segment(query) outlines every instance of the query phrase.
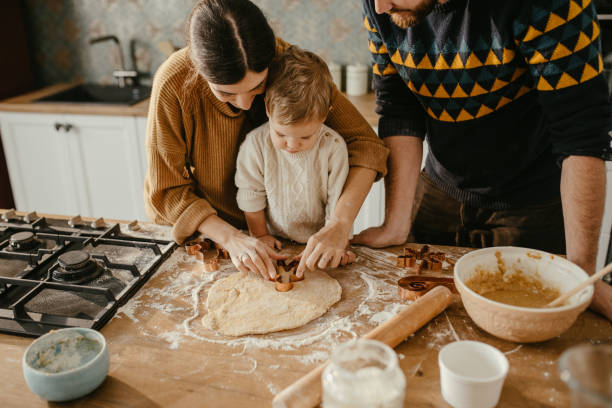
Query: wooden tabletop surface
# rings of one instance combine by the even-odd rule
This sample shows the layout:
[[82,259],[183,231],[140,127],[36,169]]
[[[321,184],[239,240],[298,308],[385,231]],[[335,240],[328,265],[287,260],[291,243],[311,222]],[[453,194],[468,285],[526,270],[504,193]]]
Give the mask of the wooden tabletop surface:
[[[301,328],[282,333],[234,339],[216,335],[201,326],[201,317],[205,310],[206,291],[215,280],[234,271],[228,261],[222,261],[222,270],[215,275],[206,272],[179,248],[140,290],[101,331],[108,343],[111,359],[109,375],[101,386],[88,396],[66,404],[48,404],[52,406],[89,407],[175,407],[194,406],[227,407],[269,407],[274,395],[326,360],[334,346],[353,337],[363,335],[391,315],[401,301],[397,295],[395,282],[407,272],[394,266],[394,255],[401,251],[399,247],[385,250],[357,249],[357,265],[330,272],[343,286],[342,299],[325,315]],[[484,332],[473,323],[456,296],[455,303],[395,349],[407,380],[405,407],[448,407],[440,394],[437,356],[441,346],[459,339],[483,341],[505,352],[510,364],[510,370],[502,392],[499,407],[567,407],[570,403],[568,389],[559,378],[557,360],[564,349],[582,343],[612,343],[612,324],[590,311],[583,313],[569,330],[559,337],[539,344],[518,344],[498,339]],[[22,375],[21,357],[33,339],[0,334],[0,407],[46,406],[47,402],[40,399],[29,391]],[[464,248],[438,247],[454,260],[470,250]],[[446,265],[442,275],[451,276],[450,266]]]

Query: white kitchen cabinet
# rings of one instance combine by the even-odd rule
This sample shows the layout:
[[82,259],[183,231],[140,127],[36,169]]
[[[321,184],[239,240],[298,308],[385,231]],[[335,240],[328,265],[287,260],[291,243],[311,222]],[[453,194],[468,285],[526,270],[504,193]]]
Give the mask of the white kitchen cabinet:
[[57,115],[39,114],[0,113],[0,121],[2,138],[10,180],[16,205],[19,210],[64,214],[73,214],[78,212],[79,206],[76,184],[70,163],[70,154],[69,139],[61,132],[55,129],[55,124],[59,123]]
[[142,139],[137,130],[136,118],[128,116],[68,115],[33,113],[14,113],[0,112],[0,122],[8,169],[17,209],[24,211],[34,210],[40,212],[120,219],[146,219],[142,191],[144,175]]
[[[140,154],[139,159],[141,168],[146,172],[147,167],[146,144],[146,133],[147,117],[135,117],[136,123],[136,131],[138,143],[140,148],[139,152]],[[144,176],[141,180],[141,187],[140,191],[143,191],[144,187]]]

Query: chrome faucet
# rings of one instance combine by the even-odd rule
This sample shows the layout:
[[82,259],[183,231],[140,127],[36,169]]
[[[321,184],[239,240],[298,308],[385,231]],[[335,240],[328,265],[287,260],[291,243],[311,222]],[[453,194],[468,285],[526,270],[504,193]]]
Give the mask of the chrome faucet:
[[89,44],[93,45],[93,44],[106,41],[112,41],[115,43],[119,57],[120,65],[120,69],[113,71],[113,76],[118,80],[118,86],[122,88],[126,86],[126,79],[129,78],[133,86],[137,85],[138,79],[138,72],[135,70],[128,70],[126,69],[122,50],[120,42],[118,38],[114,35],[105,35],[107,36],[96,37],[89,40]]

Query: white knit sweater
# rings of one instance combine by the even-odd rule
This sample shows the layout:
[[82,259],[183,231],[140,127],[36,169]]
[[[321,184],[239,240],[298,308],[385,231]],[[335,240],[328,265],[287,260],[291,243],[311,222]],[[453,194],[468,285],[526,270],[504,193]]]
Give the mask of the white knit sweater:
[[347,147],[342,137],[324,124],[321,128],[319,138],[311,150],[292,154],[274,147],[270,135],[269,123],[265,123],[248,134],[241,146],[237,159],[237,169],[234,182],[238,188],[237,201],[240,210],[248,212],[255,212],[266,209],[268,227],[272,235],[280,236],[304,244],[311,235],[321,229],[332,214],[345,182],[349,169]]

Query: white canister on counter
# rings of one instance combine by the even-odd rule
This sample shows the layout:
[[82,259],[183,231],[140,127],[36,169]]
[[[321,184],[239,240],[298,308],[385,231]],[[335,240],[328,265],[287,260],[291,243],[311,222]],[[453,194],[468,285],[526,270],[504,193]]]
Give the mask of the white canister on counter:
[[338,90],[342,91],[342,67],[341,65],[334,62],[329,62],[328,65],[332,79]]
[[333,350],[330,362],[324,370],[322,376],[322,385],[323,393],[322,404],[323,408],[399,408],[403,407],[406,383],[404,375],[399,366],[397,357],[392,348],[379,341],[361,339],[356,341],[343,344]]
[[366,94],[368,89],[368,69],[366,65],[360,64],[352,64],[347,66],[346,92],[348,95],[357,96]]

